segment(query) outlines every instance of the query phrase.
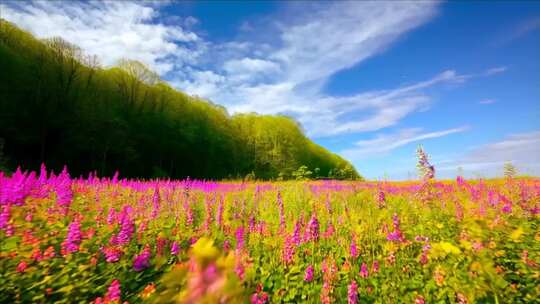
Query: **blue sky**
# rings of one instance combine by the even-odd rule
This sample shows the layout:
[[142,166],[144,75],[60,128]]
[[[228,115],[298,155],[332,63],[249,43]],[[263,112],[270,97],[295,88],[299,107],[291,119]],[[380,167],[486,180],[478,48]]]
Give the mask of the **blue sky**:
[[511,160],[522,173],[540,175],[540,17],[540,2],[407,2],[401,1],[379,2],[356,1],[350,2],[229,2],[219,1],[199,2],[123,1],[101,2],[30,2],[14,1],[2,3],[1,16],[41,37],[59,36],[82,47],[86,53],[97,55],[104,66],[114,65],[120,58],[137,59],[149,65],[174,87],[223,105],[232,113],[249,112],[290,115],[300,121],[307,135],[318,143],[352,161],[361,174],[369,178],[402,179],[415,176],[415,148],[421,143],[430,155],[440,177],[454,178],[459,171],[469,177],[500,175],[503,164]]

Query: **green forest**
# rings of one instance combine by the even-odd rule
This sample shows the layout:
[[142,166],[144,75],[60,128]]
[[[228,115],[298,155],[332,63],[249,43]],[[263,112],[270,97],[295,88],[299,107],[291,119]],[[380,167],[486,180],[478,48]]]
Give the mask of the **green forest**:
[[178,91],[160,79],[159,75],[140,62],[127,59],[121,60],[113,67],[102,67],[95,56],[85,55],[80,48],[64,40],[60,37],[40,40],[4,20],[0,20],[0,167],[11,170],[20,165],[26,169],[36,169],[43,163],[58,172],[65,164],[75,176],[96,172],[100,176],[112,175],[118,170],[121,176],[128,177],[151,178],[155,177],[221,179],[255,178],[260,179],[321,178],[356,179],[361,177],[350,163],[313,142],[306,137],[299,123],[290,117],[278,115],[259,115],[254,113],[230,115],[225,108],[203,99]]

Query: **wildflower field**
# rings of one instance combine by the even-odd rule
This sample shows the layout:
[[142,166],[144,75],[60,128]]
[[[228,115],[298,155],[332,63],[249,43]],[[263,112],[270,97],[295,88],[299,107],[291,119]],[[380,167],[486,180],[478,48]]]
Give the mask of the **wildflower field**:
[[18,171],[9,177],[0,173],[0,303],[11,303],[272,303],[538,303],[540,295],[540,234],[539,230],[540,180],[531,178],[513,179],[398,182],[352,182],[318,181],[264,182],[223,182],[152,180],[148,181],[98,177],[72,178],[66,170],[55,175],[44,168],[39,173]]

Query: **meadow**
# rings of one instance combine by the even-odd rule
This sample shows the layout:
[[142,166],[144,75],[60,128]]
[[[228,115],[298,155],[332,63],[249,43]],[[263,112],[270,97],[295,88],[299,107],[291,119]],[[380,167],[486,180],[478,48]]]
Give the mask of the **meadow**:
[[0,303],[393,303],[538,303],[540,294],[540,234],[539,230],[540,180],[532,178],[511,178],[484,180],[465,180],[460,177],[452,181],[365,182],[351,181],[217,182],[194,180],[144,180],[95,177],[71,178],[67,170],[55,174],[42,167],[41,172],[25,172],[18,170],[10,176],[0,174]]

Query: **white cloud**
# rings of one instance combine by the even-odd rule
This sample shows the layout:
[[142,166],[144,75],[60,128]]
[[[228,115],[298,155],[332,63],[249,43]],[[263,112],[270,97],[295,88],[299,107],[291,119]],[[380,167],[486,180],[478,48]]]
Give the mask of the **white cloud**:
[[479,103],[479,104],[486,105],[495,103],[497,101],[494,99],[482,99],[484,100],[480,100]]
[[540,174],[540,130],[524,133],[512,134],[500,141],[479,146],[449,162],[443,167],[437,168],[441,171],[453,171],[460,167],[467,171],[477,171],[481,173],[485,176],[494,176],[502,174],[502,166],[507,162],[511,162],[521,170],[519,171],[531,174]]
[[436,13],[436,4],[432,2],[401,2],[397,1],[381,2],[353,1],[345,2],[324,3],[309,9],[289,23],[280,24],[282,31],[281,35],[282,47],[270,56],[284,62],[287,66],[287,80],[297,82],[305,82],[328,77],[340,70],[351,67],[361,61],[380,52],[404,33],[429,20]]
[[497,74],[504,72],[509,68],[503,66],[501,67],[497,67],[491,68],[485,71],[484,74],[485,76],[489,76]]
[[359,141],[355,143],[355,147],[343,151],[340,153],[349,159],[354,160],[368,158],[374,156],[380,156],[398,148],[412,143],[445,136],[466,131],[468,128],[466,125],[461,127],[446,130],[426,133],[421,133],[422,129],[416,128],[403,129],[394,134],[380,134],[372,139]]
[[[374,131],[395,125],[402,119],[429,106],[431,98],[422,90],[443,83],[461,83],[473,77],[486,76],[502,72],[505,68],[495,68],[476,75],[461,75],[452,70],[447,70],[427,80],[392,89],[362,92],[351,96],[332,96],[324,93],[324,85],[332,75],[378,54],[409,31],[430,20],[437,12],[438,2],[409,2],[399,1],[377,2],[360,1],[299,4],[302,9],[290,18],[271,17],[273,24],[250,24],[250,28],[265,26],[265,36],[277,38],[268,43],[264,39],[234,40],[219,43],[210,42],[188,29],[199,21],[193,17],[177,20],[160,13],[159,7],[150,2],[113,1],[109,2],[53,2],[9,2],[2,6],[4,18],[32,31],[39,37],[60,36],[80,46],[88,53],[98,55],[106,65],[124,57],[142,61],[155,69],[176,87],[226,106],[232,112],[257,112],[265,114],[284,113],[298,118],[310,136],[331,136],[345,133]],[[167,24],[159,23],[166,19],[170,20]],[[252,30],[253,35],[260,31]]]
[[507,44],[527,35],[540,29],[540,16],[536,16],[531,18],[527,19],[520,20],[518,24],[517,24],[511,28],[509,28],[502,32],[500,32],[497,38],[493,43],[493,46],[501,46]]
[[[249,112],[254,111],[265,114],[285,113],[298,119],[311,136],[328,136],[341,133],[375,130],[395,124],[402,118],[427,105],[429,97],[419,93],[421,89],[445,81],[459,81],[460,76],[449,70],[426,83],[420,83],[413,87],[404,87],[397,90],[367,92],[347,97],[329,96],[323,93],[324,83],[336,72],[353,66],[366,59],[379,53],[405,33],[430,19],[436,12],[437,3],[395,2],[372,3],[368,2],[327,2],[319,4],[302,5],[302,12],[284,20],[276,17],[277,33],[267,34],[277,39],[270,44],[241,41],[231,41],[215,46],[215,60],[204,69],[224,76],[225,80],[214,90],[206,90],[215,82],[198,79],[190,75],[172,80],[176,86],[189,92],[201,92],[200,87],[211,93],[205,97],[227,106],[231,112]],[[351,121],[342,117],[359,112],[373,114],[360,121]],[[268,26],[266,33],[271,32],[272,27]]]
[[[1,4],[2,17],[33,33],[38,37],[43,38],[58,36],[81,47],[86,53],[98,56],[105,65],[112,65],[122,58],[134,59],[146,63],[161,74],[180,68],[187,64],[193,64],[203,51],[203,45],[199,45],[201,41],[200,37],[193,32],[187,31],[178,26],[166,25],[154,22],[160,17],[158,4],[149,2],[109,1],[90,1],[86,2],[64,1],[35,1],[31,2],[13,1],[7,1]],[[192,18],[186,18],[185,23],[193,24],[196,19]]]

